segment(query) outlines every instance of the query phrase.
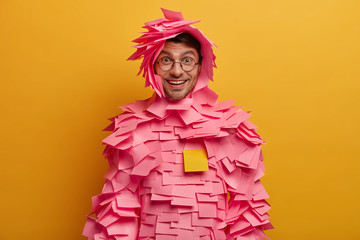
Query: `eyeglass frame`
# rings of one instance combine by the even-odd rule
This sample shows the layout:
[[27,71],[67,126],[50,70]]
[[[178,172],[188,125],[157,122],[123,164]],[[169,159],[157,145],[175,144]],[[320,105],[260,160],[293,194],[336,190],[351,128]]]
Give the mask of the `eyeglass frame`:
[[[181,67],[181,69],[185,72],[189,72],[193,70],[196,66],[197,65],[199,64],[200,60],[197,62],[196,61],[192,69],[191,70],[187,70],[187,71],[183,69],[182,61],[178,62],[176,61],[172,61],[171,59],[172,63],[171,68],[169,70],[165,70],[161,68],[160,61],[154,62],[157,63],[159,65],[160,69],[166,72],[171,70],[174,66],[175,63],[179,63]],[[192,59],[195,61],[196,60],[190,57]],[[161,57],[160,59],[162,59]]]

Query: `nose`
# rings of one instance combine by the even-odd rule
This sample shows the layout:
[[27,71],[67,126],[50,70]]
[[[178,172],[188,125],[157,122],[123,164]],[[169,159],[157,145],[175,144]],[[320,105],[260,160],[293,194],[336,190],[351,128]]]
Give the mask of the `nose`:
[[175,77],[179,77],[182,76],[183,72],[184,72],[181,66],[181,63],[179,62],[174,62],[172,69],[171,68],[169,72],[170,74],[171,75]]

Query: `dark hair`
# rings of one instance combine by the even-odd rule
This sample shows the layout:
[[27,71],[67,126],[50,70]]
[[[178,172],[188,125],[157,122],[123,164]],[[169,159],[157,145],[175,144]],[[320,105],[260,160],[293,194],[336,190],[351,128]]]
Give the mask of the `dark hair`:
[[179,43],[183,43],[190,47],[192,47],[196,49],[199,56],[199,60],[200,64],[202,60],[201,49],[201,45],[199,41],[194,37],[190,34],[186,32],[185,32],[167,40],[169,42]]

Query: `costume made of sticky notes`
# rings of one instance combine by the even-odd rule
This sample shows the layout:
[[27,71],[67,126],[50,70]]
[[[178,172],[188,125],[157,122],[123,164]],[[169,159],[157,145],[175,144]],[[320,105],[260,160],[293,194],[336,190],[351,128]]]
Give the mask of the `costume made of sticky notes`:
[[[184,20],[181,13],[163,10],[165,18],[146,23],[145,28],[149,31],[135,41],[137,50],[129,59],[133,60],[143,58],[140,71],[144,71],[147,86],[151,86],[156,91],[151,98],[123,106],[124,113],[114,118],[112,124],[106,129],[114,132],[102,141],[106,144],[105,155],[110,165],[109,171],[104,175],[107,179],[101,194],[92,198],[94,218],[89,216],[83,232],[90,239],[102,239],[125,240],[138,239],[169,240],[216,239],[220,240],[241,239],[265,239],[264,230],[272,228],[267,212],[270,208],[265,199],[269,197],[259,180],[264,174],[264,165],[260,146],[264,142],[256,132],[256,128],[247,118],[251,115],[232,105],[234,101],[218,102],[216,94],[208,88],[208,81],[212,78],[215,57],[212,50],[214,44],[192,25],[194,21]],[[178,101],[170,101],[165,97],[160,76],[154,75],[153,65],[166,40],[186,31],[194,36],[201,44],[202,65],[197,84],[189,95]]]

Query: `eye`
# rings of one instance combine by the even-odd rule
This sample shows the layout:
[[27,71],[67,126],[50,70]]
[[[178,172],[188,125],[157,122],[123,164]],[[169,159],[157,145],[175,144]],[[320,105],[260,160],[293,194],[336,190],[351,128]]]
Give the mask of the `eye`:
[[172,61],[169,57],[165,56],[167,57],[163,57],[160,59],[160,63],[164,64],[165,65],[171,64],[172,62]]
[[194,63],[194,59],[190,57],[186,57],[182,59],[182,63],[185,65],[192,65]]

